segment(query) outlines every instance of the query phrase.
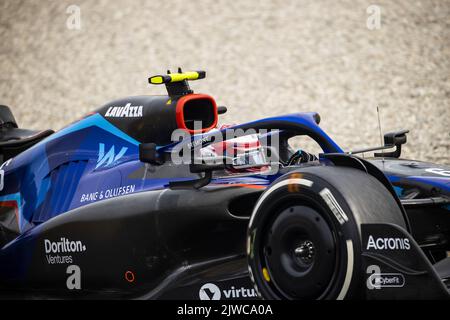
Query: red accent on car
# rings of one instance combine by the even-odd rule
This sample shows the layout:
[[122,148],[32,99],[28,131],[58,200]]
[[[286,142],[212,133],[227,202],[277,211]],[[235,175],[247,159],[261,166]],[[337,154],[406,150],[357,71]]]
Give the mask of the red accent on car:
[[[202,133],[209,131],[217,126],[218,118],[217,105],[215,101],[211,96],[204,94],[189,94],[184,96],[183,96],[177,101],[176,108],[176,121],[179,128],[184,130],[191,134],[195,134]],[[212,124],[207,127],[200,130],[195,130],[187,128],[185,121],[184,108],[187,103],[191,101],[195,101],[196,100],[208,100],[211,104],[213,108],[214,120],[213,118]]]

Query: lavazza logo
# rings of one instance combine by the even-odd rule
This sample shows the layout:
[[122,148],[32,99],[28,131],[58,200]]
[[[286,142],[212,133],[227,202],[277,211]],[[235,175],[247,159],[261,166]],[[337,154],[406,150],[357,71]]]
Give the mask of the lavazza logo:
[[257,296],[256,292],[254,288],[248,289],[243,287],[239,288],[236,288],[232,285],[230,289],[222,290],[216,285],[212,283],[206,283],[200,288],[199,292],[199,296],[200,300],[221,300],[221,298],[229,299],[234,298],[256,298]]
[[72,264],[73,260],[72,253],[81,253],[87,250],[86,245],[83,244],[82,241],[72,241],[66,238],[62,237],[59,241],[52,241],[48,239],[44,239],[44,243],[46,258],[48,264]]
[[105,112],[105,117],[130,118],[142,117],[143,115],[143,106],[132,106],[131,103],[127,103],[125,106],[109,107],[106,113]]

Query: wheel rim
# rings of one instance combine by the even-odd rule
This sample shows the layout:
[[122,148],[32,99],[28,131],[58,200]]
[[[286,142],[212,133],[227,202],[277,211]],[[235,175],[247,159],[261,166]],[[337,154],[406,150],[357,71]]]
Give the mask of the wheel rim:
[[284,298],[291,299],[319,299],[325,296],[331,284],[336,264],[336,247],[333,233],[328,224],[318,212],[310,207],[300,206],[292,206],[280,212],[273,221],[264,240],[263,251],[264,260],[270,280],[266,283],[275,291]]

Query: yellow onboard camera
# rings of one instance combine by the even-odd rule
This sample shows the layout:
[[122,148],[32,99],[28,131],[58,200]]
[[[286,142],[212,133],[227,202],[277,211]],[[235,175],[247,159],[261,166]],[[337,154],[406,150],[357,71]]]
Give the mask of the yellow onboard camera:
[[187,71],[189,72],[173,73],[174,74],[169,73],[166,75],[159,75],[153,76],[149,78],[149,83],[154,84],[164,84],[177,82],[181,82],[187,80],[196,80],[205,78],[207,72],[203,71]]
[[178,68],[178,73],[171,73],[169,69],[167,72],[167,75],[156,75],[149,78],[149,83],[157,85],[161,84],[165,84],[169,96],[172,97],[182,96],[188,94],[193,93],[189,86],[188,81],[202,79],[206,77],[206,71],[194,71],[182,72],[181,68]]

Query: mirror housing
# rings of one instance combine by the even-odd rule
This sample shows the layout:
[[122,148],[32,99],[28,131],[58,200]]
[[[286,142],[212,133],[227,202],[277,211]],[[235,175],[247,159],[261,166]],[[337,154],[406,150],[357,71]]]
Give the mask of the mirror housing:
[[407,142],[407,138],[406,134],[409,133],[409,130],[399,130],[401,131],[390,132],[385,134],[384,137],[384,141],[385,147],[389,148],[390,147],[396,147],[396,150],[390,152],[374,153],[375,157],[388,157],[399,158],[401,154],[401,145],[405,144]]

